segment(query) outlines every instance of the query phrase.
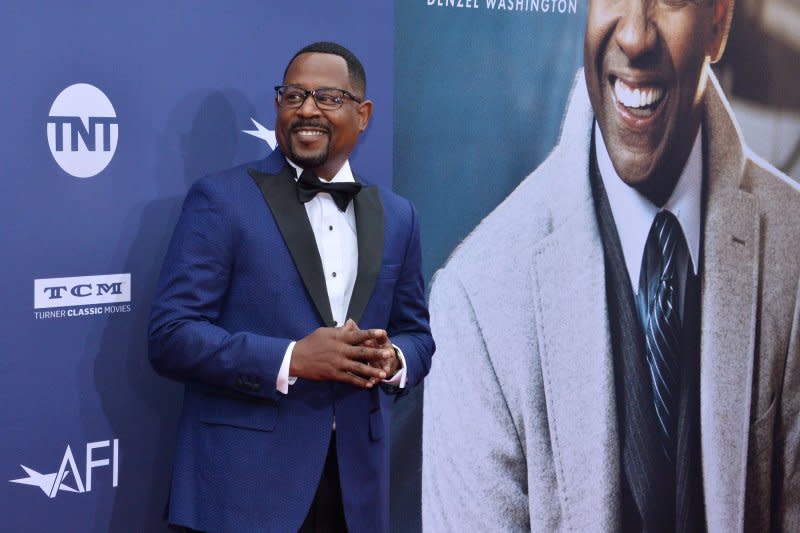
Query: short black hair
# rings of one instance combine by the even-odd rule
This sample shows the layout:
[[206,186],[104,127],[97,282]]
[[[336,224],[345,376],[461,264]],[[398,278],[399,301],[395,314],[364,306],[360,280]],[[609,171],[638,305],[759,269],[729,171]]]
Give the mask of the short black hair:
[[361,62],[350,50],[339,44],[333,42],[323,41],[319,41],[308,45],[299,50],[291,59],[286,66],[284,73],[284,81],[290,66],[299,55],[306,53],[321,53],[337,55],[341,57],[346,61],[349,80],[357,96],[362,97],[366,96],[366,76],[364,68]]

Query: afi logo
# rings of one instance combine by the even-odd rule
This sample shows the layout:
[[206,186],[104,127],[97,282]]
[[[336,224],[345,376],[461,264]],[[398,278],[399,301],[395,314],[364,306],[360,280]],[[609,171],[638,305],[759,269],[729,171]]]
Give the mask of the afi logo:
[[131,298],[131,277],[130,273],[59,278],[34,279],[34,309],[79,306],[100,304],[129,302]]
[[[57,472],[43,474],[21,464],[21,468],[27,473],[27,477],[9,480],[11,483],[15,483],[39,487],[49,498],[55,498],[59,491],[78,493],[91,492],[92,488],[93,470],[102,467],[111,467],[112,487],[118,487],[118,470],[119,442],[117,438],[112,441],[107,440],[86,443],[85,470],[82,477],[71,449],[68,444]],[[106,449],[102,455],[98,450],[111,447],[111,451]]]
[[68,86],[56,98],[51,107],[47,124],[47,137],[51,152],[55,160],[64,171],[75,177],[86,178],[97,175],[109,164],[116,150],[118,138],[118,120],[112,104],[103,92],[90,84],[81,83]]

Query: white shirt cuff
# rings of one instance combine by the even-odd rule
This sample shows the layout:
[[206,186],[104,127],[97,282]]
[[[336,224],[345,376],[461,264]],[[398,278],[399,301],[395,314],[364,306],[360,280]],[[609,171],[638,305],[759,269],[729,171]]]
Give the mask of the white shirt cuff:
[[383,383],[396,386],[400,388],[405,388],[406,384],[406,362],[402,350],[394,344],[392,346],[395,348],[399,359],[401,363],[401,368],[389,379],[383,380]]
[[294,384],[298,378],[289,376],[289,372],[291,357],[296,341],[292,341],[288,346],[284,354],[281,366],[279,370],[276,382],[276,389],[283,394],[288,394],[289,386]]

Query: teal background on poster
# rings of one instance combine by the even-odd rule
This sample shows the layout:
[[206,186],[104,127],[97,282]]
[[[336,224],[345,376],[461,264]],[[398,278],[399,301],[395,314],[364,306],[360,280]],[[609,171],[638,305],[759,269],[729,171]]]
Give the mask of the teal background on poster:
[[455,245],[531,171],[545,158],[557,140],[564,108],[576,71],[581,65],[586,9],[586,1],[574,2],[575,11],[554,12],[489,9],[483,0],[476,9],[441,7],[429,0],[398,0],[395,4],[395,89],[394,189],[412,200],[420,211],[425,271],[429,275],[441,265]]

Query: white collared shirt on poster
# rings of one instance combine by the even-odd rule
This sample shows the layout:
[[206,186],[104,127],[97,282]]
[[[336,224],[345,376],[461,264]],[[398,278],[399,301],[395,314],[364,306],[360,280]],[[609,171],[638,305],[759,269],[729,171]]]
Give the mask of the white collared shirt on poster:
[[595,123],[595,141],[598,167],[606,190],[634,293],[638,294],[642,259],[650,229],[657,213],[662,210],[670,211],[679,222],[688,247],[688,258],[685,252],[678,255],[678,268],[681,288],[679,302],[680,315],[683,319],[683,312],[687,272],[690,265],[697,275],[700,249],[701,229],[702,177],[703,172],[702,159],[702,126],[698,132],[688,159],[671,195],[663,207],[658,207],[643,195],[622,181],[613,166],[599,126]]

